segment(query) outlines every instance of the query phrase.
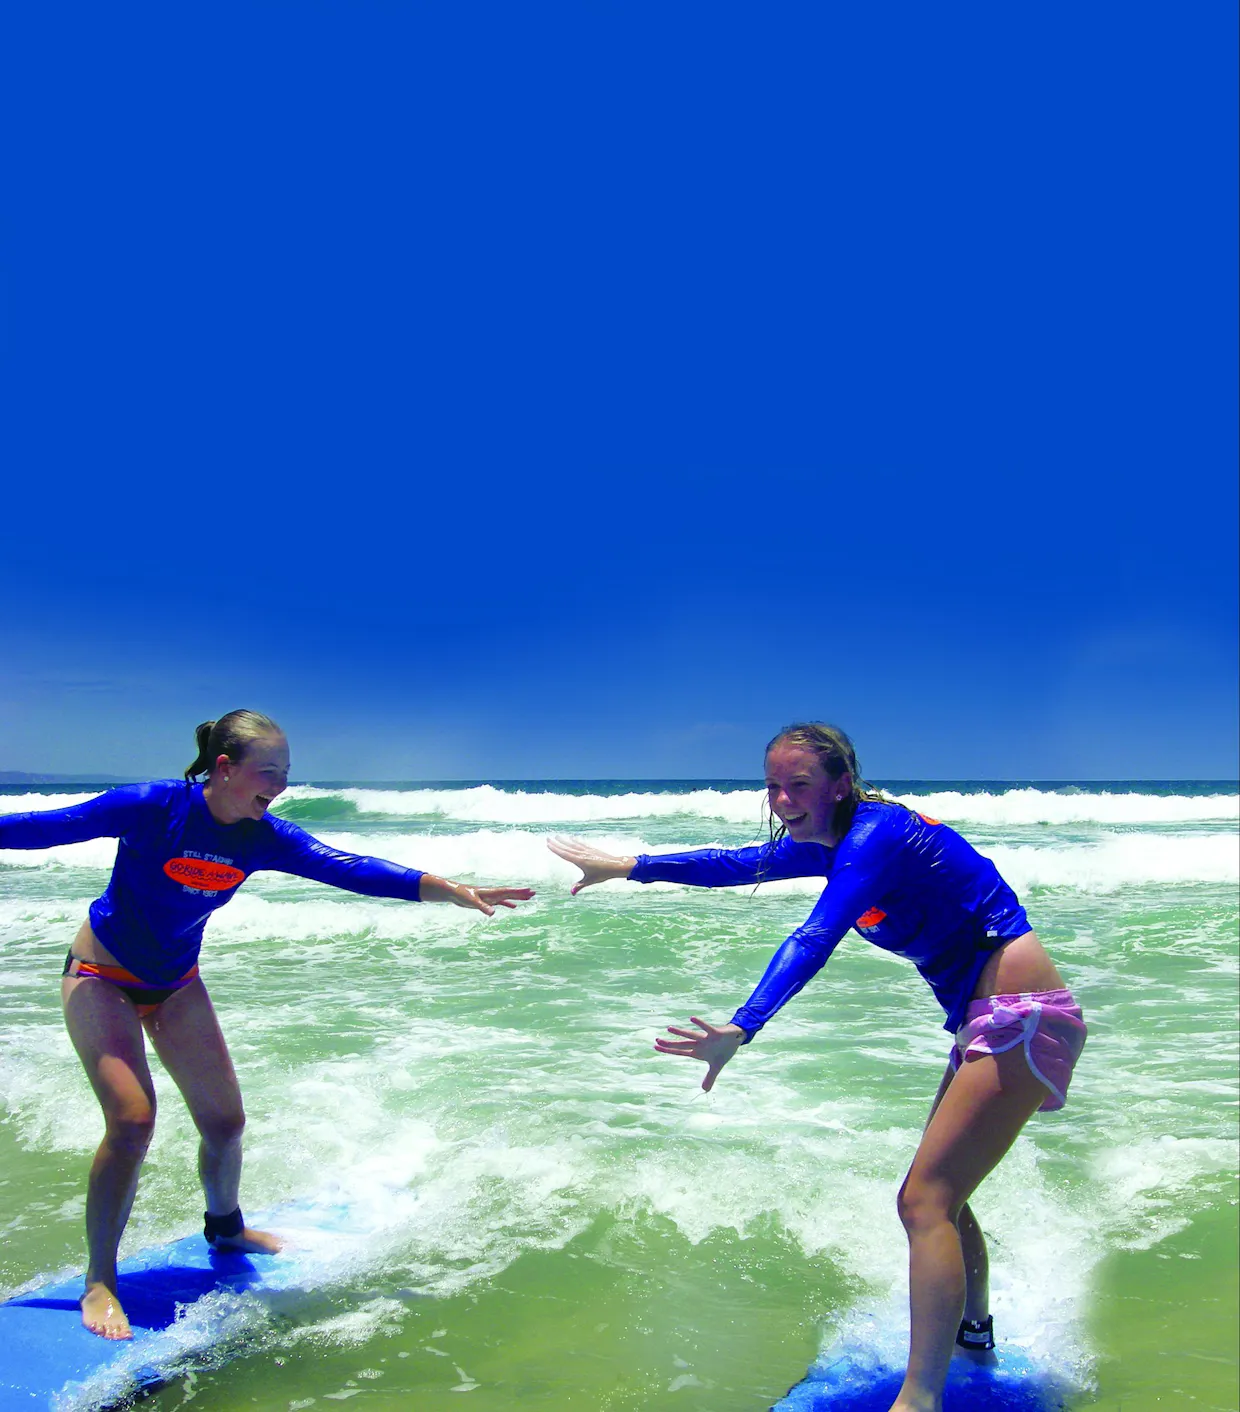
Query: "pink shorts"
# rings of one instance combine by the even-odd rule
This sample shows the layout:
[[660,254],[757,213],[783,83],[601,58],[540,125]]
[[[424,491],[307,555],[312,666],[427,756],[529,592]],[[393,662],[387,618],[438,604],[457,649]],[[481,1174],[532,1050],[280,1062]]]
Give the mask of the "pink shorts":
[[1064,1106],[1073,1069],[1085,1042],[1087,1032],[1081,1010],[1068,989],[1054,991],[990,996],[971,1001],[950,1056],[953,1069],[958,1069],[961,1063],[985,1055],[995,1055],[1022,1044],[1029,1069],[1050,1090],[1038,1111],[1055,1111]]

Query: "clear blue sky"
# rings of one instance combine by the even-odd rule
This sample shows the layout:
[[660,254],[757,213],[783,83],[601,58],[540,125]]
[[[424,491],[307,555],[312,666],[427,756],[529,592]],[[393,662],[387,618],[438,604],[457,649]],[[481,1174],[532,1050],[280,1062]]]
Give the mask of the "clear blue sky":
[[0,768],[169,775],[185,767],[198,720],[253,704],[286,724],[299,777],[753,776],[772,730],[803,716],[845,724],[874,777],[1232,777],[1237,773],[1236,10],[1225,4],[876,5],[295,3],[49,4],[9,7],[0,37],[8,158],[3,243],[3,552],[0,556]]

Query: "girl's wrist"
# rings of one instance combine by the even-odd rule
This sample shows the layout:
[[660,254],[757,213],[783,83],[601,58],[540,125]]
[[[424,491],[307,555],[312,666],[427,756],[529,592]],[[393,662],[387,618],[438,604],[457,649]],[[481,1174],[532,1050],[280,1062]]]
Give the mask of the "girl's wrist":
[[426,902],[438,902],[450,900],[459,885],[449,880],[430,873],[423,873],[419,881],[419,900]]

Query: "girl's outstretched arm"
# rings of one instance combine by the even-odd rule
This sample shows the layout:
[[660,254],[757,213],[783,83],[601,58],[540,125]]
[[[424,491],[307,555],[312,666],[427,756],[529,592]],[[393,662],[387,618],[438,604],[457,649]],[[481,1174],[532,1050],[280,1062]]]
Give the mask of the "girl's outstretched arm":
[[534,896],[534,889],[521,887],[472,887],[379,858],[343,852],[322,842],[286,819],[272,819],[274,846],[259,866],[289,873],[363,895],[426,902],[448,902],[492,916],[497,905],[509,908]]
[[800,844],[786,838],[774,842],[735,849],[710,848],[655,855],[620,856],[607,853],[580,839],[555,835],[547,842],[551,851],[582,870],[583,878],[571,889],[574,894],[585,887],[613,879],[630,877],[637,882],[663,881],[698,887],[727,887],[809,876],[825,876],[830,868],[827,850],[816,844]]
[[104,837],[119,837],[137,824],[150,804],[157,801],[160,784],[119,786],[78,804],[63,808],[0,815],[0,849],[41,849]]

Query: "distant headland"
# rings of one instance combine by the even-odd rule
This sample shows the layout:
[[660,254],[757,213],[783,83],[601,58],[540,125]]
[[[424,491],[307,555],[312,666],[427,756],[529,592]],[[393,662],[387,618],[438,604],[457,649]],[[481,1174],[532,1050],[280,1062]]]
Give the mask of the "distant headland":
[[32,785],[74,783],[120,783],[127,782],[125,778],[100,773],[80,772],[71,774],[53,773],[34,773],[0,770],[0,785]]

